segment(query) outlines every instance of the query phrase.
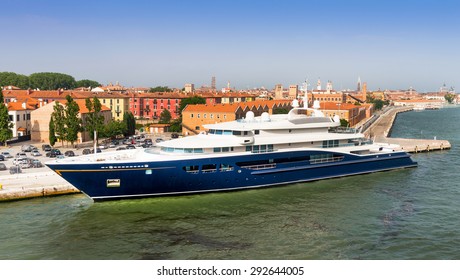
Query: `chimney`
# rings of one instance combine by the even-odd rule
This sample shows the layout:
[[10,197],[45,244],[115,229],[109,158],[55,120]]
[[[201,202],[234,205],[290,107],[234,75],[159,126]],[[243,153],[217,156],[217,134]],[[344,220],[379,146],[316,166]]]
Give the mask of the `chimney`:
[[26,103],[24,101],[22,104],[22,108],[25,109],[26,109]]
[[27,95],[30,95],[32,92],[33,91],[29,88],[27,91]]

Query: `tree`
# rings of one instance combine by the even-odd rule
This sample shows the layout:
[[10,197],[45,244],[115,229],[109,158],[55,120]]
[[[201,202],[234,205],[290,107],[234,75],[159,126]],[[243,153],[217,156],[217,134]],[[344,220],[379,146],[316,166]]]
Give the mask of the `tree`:
[[116,136],[125,134],[127,130],[126,123],[121,121],[112,121],[108,123],[104,126],[103,137],[115,138]]
[[290,110],[286,108],[276,108],[273,110],[273,114],[288,114]]
[[456,95],[452,93],[447,93],[444,97],[446,101],[450,104],[452,104],[453,103],[455,98],[456,98]]
[[55,133],[55,128],[54,123],[53,116],[51,116],[49,124],[49,141],[51,146],[54,146],[57,141],[57,139]]
[[156,86],[158,87],[150,88],[149,92],[172,92],[173,90],[166,86]]
[[[92,101],[90,98],[86,98],[86,108],[87,108],[89,112],[86,117],[85,120],[84,124],[85,130],[89,132],[90,136],[94,139],[94,132],[96,131],[98,135],[103,129],[104,123],[104,118],[101,114],[102,105],[97,97],[94,97]],[[98,136],[96,139],[96,144],[98,141]]]
[[78,133],[82,131],[81,122],[82,124],[82,122],[78,115],[79,115],[79,111],[80,109],[78,105],[69,94],[66,97],[65,120],[66,132],[66,136],[65,140],[71,143],[72,147],[74,143],[78,138]]
[[125,137],[126,136],[133,135],[135,134],[136,124],[134,116],[131,112],[125,112],[123,118],[123,122],[125,123],[126,127]]
[[345,119],[340,119],[340,126],[343,127],[349,127],[349,122]]
[[170,114],[169,110],[165,109],[161,112],[160,117],[159,123],[162,124],[168,124],[170,122],[171,118],[171,112]]
[[24,75],[18,74],[11,72],[0,72],[0,86],[3,87],[10,86],[14,86],[18,87],[22,89],[26,89],[29,88],[29,77]]
[[4,104],[4,100],[2,91],[0,89],[0,142],[4,143],[5,147],[7,144],[7,140],[11,139],[13,136],[13,130],[12,132],[13,123],[10,122],[8,113],[8,109],[7,105]]
[[193,96],[191,97],[185,98],[181,100],[179,108],[179,111],[180,115],[181,115],[184,108],[189,104],[206,104],[206,99],[202,97],[198,96]]
[[62,147],[64,141],[67,137],[67,133],[65,117],[64,109],[62,105],[57,101],[56,100],[51,117],[53,120],[54,131],[53,131],[57,139],[57,140],[61,141]]
[[101,85],[99,82],[91,80],[85,79],[84,79],[76,82],[76,87],[84,87],[88,88],[89,87],[93,88],[98,87]]
[[71,76],[66,74],[58,73],[42,72],[44,73],[34,73],[29,76],[30,87],[34,88],[38,88],[44,90],[70,89],[75,88],[76,83],[75,79]]

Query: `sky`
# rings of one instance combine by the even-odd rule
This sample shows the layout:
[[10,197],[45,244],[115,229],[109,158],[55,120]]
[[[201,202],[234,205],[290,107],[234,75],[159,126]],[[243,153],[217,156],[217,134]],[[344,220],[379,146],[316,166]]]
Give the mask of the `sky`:
[[198,87],[211,84],[211,77],[215,75],[217,88],[225,87],[228,83],[238,89],[261,87],[272,89],[276,83],[287,87],[291,84],[301,84],[307,78],[312,87],[320,77],[324,85],[331,80],[335,89],[356,89],[358,77],[372,90],[385,89],[407,89],[411,87],[421,92],[436,91],[445,83],[449,87],[460,87],[460,76],[457,70],[460,64],[460,1],[428,0],[386,0],[349,0],[345,1],[333,0],[171,0],[127,1],[67,0],[0,0],[0,32],[2,40],[0,47],[0,72],[6,71],[27,75],[38,72],[57,72],[72,75],[76,80],[89,79],[105,84],[118,82],[127,87],[144,87],[165,86],[181,88],[188,82]]

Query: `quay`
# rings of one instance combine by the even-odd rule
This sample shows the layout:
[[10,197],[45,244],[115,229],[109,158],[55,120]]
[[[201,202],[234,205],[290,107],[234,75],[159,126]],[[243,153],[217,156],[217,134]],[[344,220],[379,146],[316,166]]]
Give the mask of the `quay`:
[[0,202],[19,200],[39,197],[54,196],[59,195],[80,193],[80,191],[75,188],[55,173],[52,171],[39,171],[41,172],[26,173],[10,175],[4,175],[0,176]]
[[406,152],[413,153],[426,152],[443,150],[452,148],[450,142],[446,140],[428,139],[417,139],[395,138],[389,137],[393,125],[396,118],[397,114],[413,110],[413,107],[391,107],[383,112],[382,114],[377,116],[377,118],[364,132],[365,136],[368,137],[378,143],[396,144],[402,147],[400,148]]

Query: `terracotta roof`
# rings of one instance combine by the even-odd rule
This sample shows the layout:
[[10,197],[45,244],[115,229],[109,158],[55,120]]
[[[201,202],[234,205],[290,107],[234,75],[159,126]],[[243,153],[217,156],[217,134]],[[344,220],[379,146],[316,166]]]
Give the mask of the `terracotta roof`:
[[36,109],[35,106],[30,105],[26,103],[26,108],[23,108],[23,102],[9,102],[8,105],[8,111],[17,111],[30,110],[34,110]]
[[227,112],[232,113],[236,111],[240,106],[236,103],[232,104],[217,104],[213,105],[199,104],[190,104],[185,107],[184,112],[220,112],[222,113]]
[[[328,102],[320,102],[320,109],[318,110],[348,110],[361,107],[353,104],[347,103]],[[338,105],[339,104],[341,105]]]

